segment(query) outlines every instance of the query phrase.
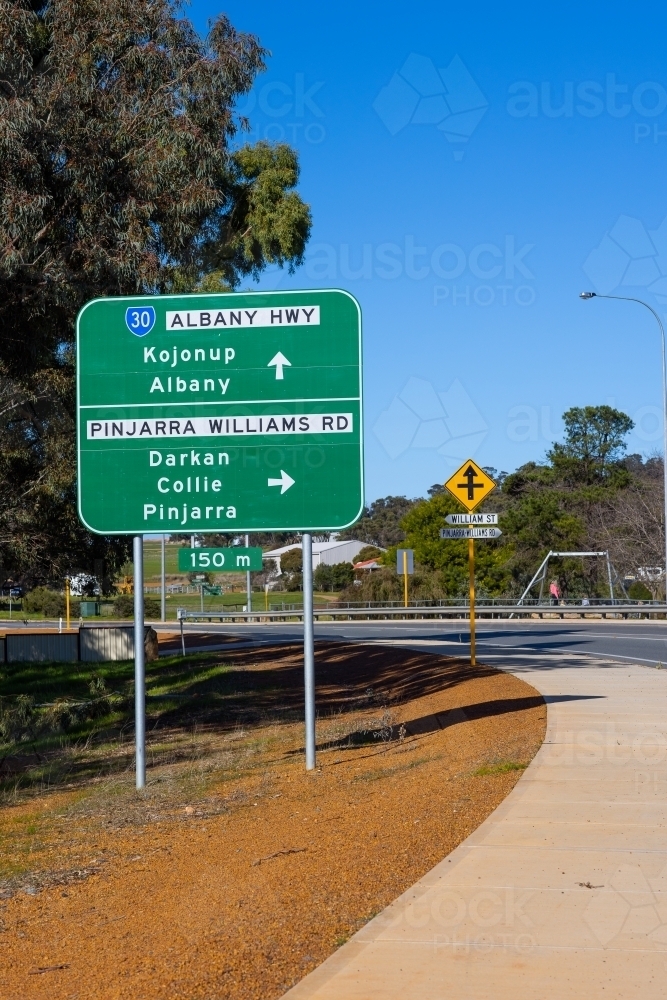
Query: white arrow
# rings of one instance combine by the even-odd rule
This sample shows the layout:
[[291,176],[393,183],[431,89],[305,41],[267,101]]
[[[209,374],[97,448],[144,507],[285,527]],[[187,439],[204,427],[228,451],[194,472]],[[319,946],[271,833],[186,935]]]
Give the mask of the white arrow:
[[268,367],[275,366],[275,372],[276,380],[283,380],[284,376],[283,370],[284,366],[291,366],[291,362],[279,351],[266,366]]
[[270,487],[281,486],[281,495],[285,493],[295,482],[284,470],[281,470],[281,478],[268,478],[268,486]]

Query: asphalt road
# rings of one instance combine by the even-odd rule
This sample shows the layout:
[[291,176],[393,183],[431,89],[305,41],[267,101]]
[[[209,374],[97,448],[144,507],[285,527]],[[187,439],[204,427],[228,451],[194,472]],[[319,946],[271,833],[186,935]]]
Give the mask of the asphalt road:
[[[505,651],[509,654],[566,654],[589,655],[622,662],[642,663],[650,666],[667,665],[667,621],[629,620],[524,620],[497,619],[477,622],[477,659],[495,659]],[[322,640],[351,640],[397,642],[413,645],[438,646],[438,652],[469,656],[469,631],[466,621],[424,620],[415,621],[352,621],[315,623],[315,638]],[[293,622],[251,623],[188,622],[185,626],[185,632],[217,634],[243,642],[301,642],[303,634],[302,624]],[[157,626],[160,631],[176,632],[180,626],[175,622],[165,626]],[[58,621],[39,623],[48,627],[58,627]]]
[[[644,663],[648,665],[667,664],[667,621],[652,622],[645,620],[628,621],[590,620],[554,621],[497,620],[477,624],[477,658],[497,659],[506,650],[508,654],[535,653],[590,655],[620,662]],[[440,647],[439,652],[469,655],[469,633],[465,623],[422,620],[398,622],[328,622],[315,624],[315,640],[370,640]],[[186,632],[217,633],[242,641],[302,641],[302,627],[299,623],[225,624],[192,623],[185,626]]]

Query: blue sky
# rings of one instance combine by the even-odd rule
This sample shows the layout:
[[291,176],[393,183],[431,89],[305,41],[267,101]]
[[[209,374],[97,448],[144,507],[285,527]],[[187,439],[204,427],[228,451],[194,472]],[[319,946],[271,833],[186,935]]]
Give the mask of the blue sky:
[[581,289],[643,298],[664,315],[667,309],[667,141],[667,67],[663,57],[667,11],[653,2],[632,9],[617,3],[534,5],[402,3],[226,3],[195,0],[188,13],[200,30],[222,9],[239,29],[254,32],[273,55],[243,109],[252,123],[251,139],[287,140],[299,150],[302,168],[300,191],[312,208],[314,223],[307,264],[294,275],[267,273],[256,288],[344,287],[360,300],[364,318],[367,500],[390,494],[422,495],[433,482],[443,482],[465,457],[508,472],[528,460],[541,460],[561,429],[560,415],[570,406],[609,403],[629,413],[638,425],[629,440],[630,450],[648,455],[662,450],[660,347],[658,327],[647,311],[631,303],[578,300]]

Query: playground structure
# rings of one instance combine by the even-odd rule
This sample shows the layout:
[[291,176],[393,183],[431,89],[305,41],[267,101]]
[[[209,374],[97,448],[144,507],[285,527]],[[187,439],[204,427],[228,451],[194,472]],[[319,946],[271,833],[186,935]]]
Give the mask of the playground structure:
[[614,593],[614,581],[618,588],[623,594],[626,600],[629,600],[627,593],[622,581],[610,560],[608,551],[570,552],[559,552],[550,550],[521,596],[517,602],[518,606],[522,605],[533,587],[539,582],[540,586],[538,604],[543,603],[544,586],[546,581],[549,561],[554,558],[570,557],[593,558],[606,558],[607,572],[610,595],[610,603],[614,604],[615,600]]

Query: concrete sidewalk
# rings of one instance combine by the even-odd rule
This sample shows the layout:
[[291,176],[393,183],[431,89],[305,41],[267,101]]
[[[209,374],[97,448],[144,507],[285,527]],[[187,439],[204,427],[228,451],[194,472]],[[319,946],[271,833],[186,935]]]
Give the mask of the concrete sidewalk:
[[667,671],[575,656],[486,656],[488,662],[510,669],[540,690],[549,704],[546,742],[511,794],[474,834],[286,995],[289,1000],[470,1000],[590,998],[660,1000],[667,994]]

